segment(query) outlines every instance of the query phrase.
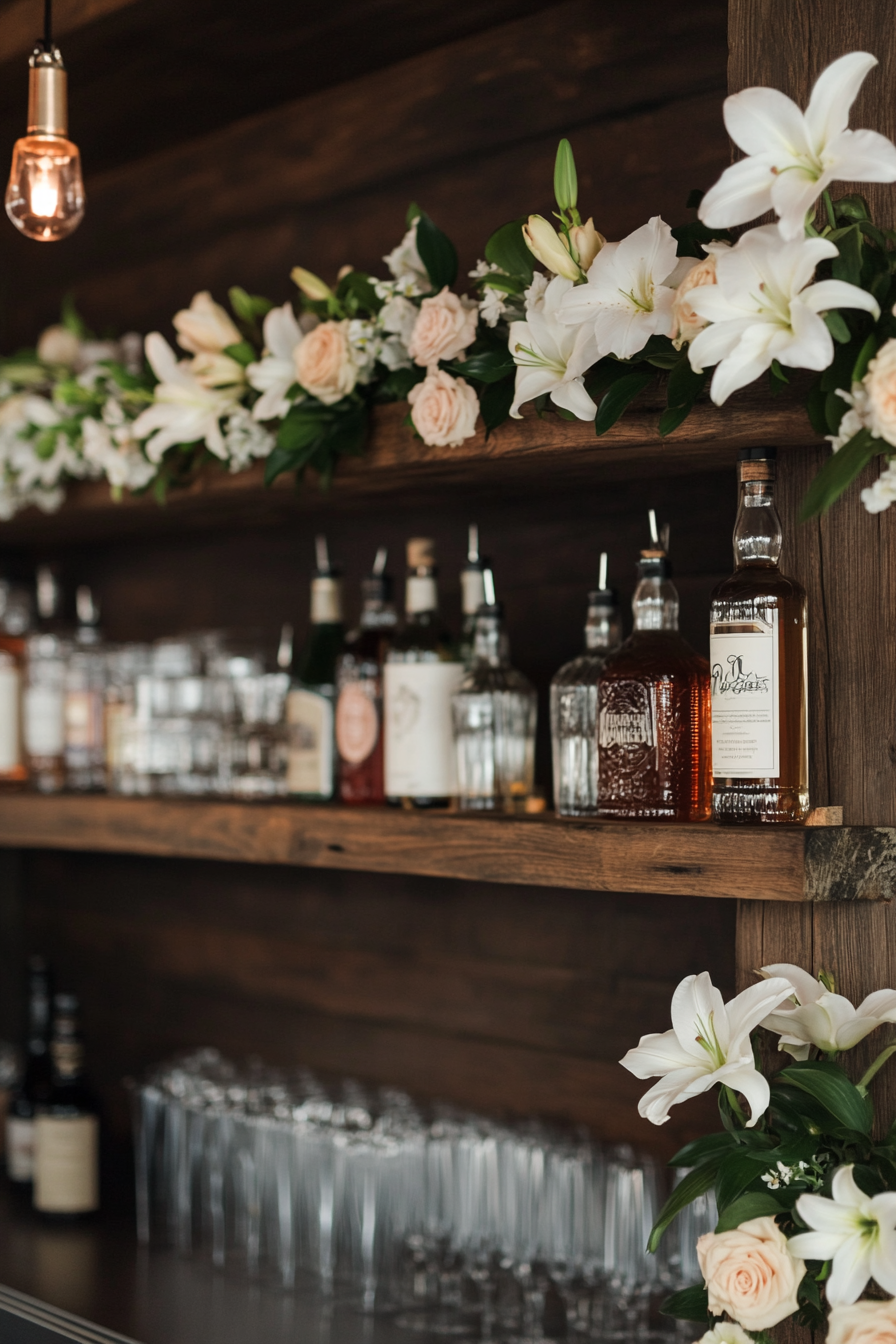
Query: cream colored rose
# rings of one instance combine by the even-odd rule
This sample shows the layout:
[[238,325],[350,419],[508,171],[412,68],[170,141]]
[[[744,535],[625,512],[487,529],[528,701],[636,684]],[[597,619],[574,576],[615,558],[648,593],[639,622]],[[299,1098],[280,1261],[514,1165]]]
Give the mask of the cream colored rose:
[[673,329],[673,343],[677,350],[691,340],[708,325],[708,321],[698,315],[688,301],[687,297],[693,289],[716,284],[716,256],[712,254],[704,259],[696,262],[687,273],[676,289],[672,307]]
[[46,363],[63,365],[73,368],[80,362],[81,343],[78,337],[62,325],[53,325],[44,330],[38,341],[37,348],[38,357]]
[[178,333],[178,342],[182,348],[193,354],[204,353],[219,353],[228,346],[240,343],[242,339],[240,333],[224,308],[214,302],[208,290],[195,294],[190,308],[178,312],[173,319],[173,324]]
[[896,1300],[881,1301],[859,1301],[854,1304],[834,1307],[830,1312],[828,1324],[827,1344],[896,1344]]
[[870,427],[873,434],[884,439],[889,443],[896,445],[896,339],[891,339],[884,344],[870,363],[864,381],[867,393]]
[[455,447],[474,435],[479,411],[478,399],[474,389],[462,378],[454,378],[443,370],[431,370],[424,380],[412,388],[408,395],[408,401],[411,407],[411,420],[424,442],[429,445]]
[[428,368],[442,360],[456,359],[475,339],[478,316],[478,306],[474,301],[461,298],[450,292],[446,286],[440,293],[422,301],[408,347],[408,353],[418,366]]
[[753,1344],[752,1337],[745,1332],[740,1326],[731,1322],[721,1321],[713,1329],[706,1332],[696,1344]]
[[776,1325],[797,1310],[797,1290],[805,1271],[805,1264],[790,1253],[787,1240],[771,1215],[747,1221],[735,1230],[719,1233],[707,1233],[697,1240],[697,1256],[708,1292],[709,1310],[714,1315],[726,1314],[747,1330],[764,1330]]
[[329,406],[353,391],[358,378],[358,371],[348,339],[348,320],[323,322],[307,334],[294,350],[294,359],[298,384],[309,394]]

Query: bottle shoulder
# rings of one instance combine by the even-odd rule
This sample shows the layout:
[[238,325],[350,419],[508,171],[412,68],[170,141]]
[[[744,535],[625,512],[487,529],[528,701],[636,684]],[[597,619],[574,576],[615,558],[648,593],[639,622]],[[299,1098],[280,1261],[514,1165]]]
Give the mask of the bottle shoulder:
[[739,566],[730,577],[718,584],[711,594],[711,603],[751,600],[762,598],[784,601],[806,602],[806,591],[795,579],[783,574],[775,564],[753,563]]
[[641,675],[651,680],[659,676],[709,676],[709,662],[690,645],[678,631],[661,631],[635,630],[621,647],[607,658],[600,681],[637,677]]
[[509,666],[494,666],[483,662],[475,664],[465,675],[456,694],[471,696],[483,694],[512,693],[527,697],[534,697],[536,693],[530,681],[519,671]]
[[596,684],[605,666],[610,653],[585,653],[563,665],[554,676],[551,683],[552,691],[570,687]]

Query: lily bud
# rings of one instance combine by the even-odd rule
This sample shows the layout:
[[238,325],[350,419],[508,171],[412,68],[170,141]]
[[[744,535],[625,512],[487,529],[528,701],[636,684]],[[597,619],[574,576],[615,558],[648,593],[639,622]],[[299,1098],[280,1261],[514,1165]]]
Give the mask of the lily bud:
[[[595,258],[606,243],[605,237],[595,229],[592,218],[589,218],[585,224],[572,226],[569,231],[569,239],[577,252],[579,264],[582,270],[587,272]],[[565,235],[561,235],[562,242],[566,245],[568,240]]]
[[291,272],[291,278],[307,299],[314,301],[325,301],[331,296],[332,291],[319,277],[301,267],[295,267]]
[[526,223],[522,227],[523,236],[527,246],[534,256],[552,272],[571,280],[581,280],[581,272],[579,266],[573,259],[563,241],[548,220],[538,215],[531,215]]
[[577,176],[574,158],[570,143],[565,137],[559,143],[555,162],[554,179],[554,189],[558,210],[567,211],[575,208],[577,201]]

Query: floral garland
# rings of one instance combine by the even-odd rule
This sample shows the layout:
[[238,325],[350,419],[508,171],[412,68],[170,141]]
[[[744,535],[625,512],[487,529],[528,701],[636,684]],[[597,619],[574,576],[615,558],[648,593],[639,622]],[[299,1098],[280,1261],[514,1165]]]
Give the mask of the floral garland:
[[[476,297],[454,294],[459,261],[453,244],[416,205],[409,209],[404,239],[385,259],[389,280],[344,267],[334,288],[300,266],[293,270],[300,310],[231,288],[229,312],[204,291],[173,318],[179,346],[190,358],[179,358],[160,332],[105,343],[91,338],[71,306],[32,350],[0,362],[0,519],[29,504],[56,509],[69,479],[106,477],[114,492],[153,490],[159,499],[212,458],[236,472],[264,458],[266,481],[312,467],[326,486],[342,456],[363,453],[371,406],[406,400],[409,426],[428,445],[454,447],[474,435],[481,420],[487,435],[526,406],[593,423],[602,435],[649,384],[663,378],[667,398],[656,428],[662,437],[680,427],[705,389],[716,406],[766,373],[774,394],[788,383],[787,368],[814,372],[805,403],[812,425],[834,450],[808,491],[803,516],[824,512],[876,455],[886,459],[880,478],[860,495],[870,513],[896,501],[896,233],[875,225],[862,196],[830,197],[833,180],[896,182],[896,145],[875,131],[847,129],[850,107],[876,58],[858,51],[836,60],[818,78],[805,113],[779,91],[754,87],[726,99],[726,130],[747,156],[727,169],[706,195],[692,194],[697,219],[672,229],[657,215],[620,242],[609,242],[577,210],[577,173],[569,142],[561,140],[553,179],[559,228],[537,214],[510,222],[491,236],[471,276]],[[778,219],[734,237],[729,231],[769,211]]]
[[[896,1048],[887,1044],[856,1084],[850,1081],[838,1058],[883,1024],[896,1022],[896,990],[875,991],[856,1007],[837,991],[832,977],[822,971],[817,979],[796,965],[773,965],[762,968],[761,979],[726,1005],[707,973],[686,977],[672,996],[672,1030],[643,1037],[620,1063],[638,1078],[660,1078],[641,1099],[639,1113],[659,1126],[668,1119],[670,1106],[718,1086],[723,1131],[691,1142],[671,1159],[671,1165],[688,1169],[661,1212],[649,1240],[652,1251],[681,1209],[714,1187],[720,1214],[716,1230],[697,1239],[697,1255],[704,1282],[674,1294],[662,1307],[667,1314],[708,1327],[700,1344],[771,1344],[765,1332],[791,1316],[811,1330],[827,1327],[827,1344],[896,1340],[896,1124],[890,1124],[883,1139],[873,1137],[875,1115],[869,1085]],[[769,1080],[759,1066],[760,1028],[778,1038],[778,1048],[793,1058]]]

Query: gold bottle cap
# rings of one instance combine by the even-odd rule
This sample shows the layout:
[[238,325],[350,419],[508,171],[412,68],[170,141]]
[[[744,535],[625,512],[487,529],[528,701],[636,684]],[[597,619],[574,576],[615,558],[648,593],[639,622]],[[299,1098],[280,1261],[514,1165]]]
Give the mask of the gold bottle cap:
[[740,461],[739,466],[739,478],[741,482],[758,481],[774,481],[776,477],[776,461],[772,459],[751,459]]
[[435,542],[429,538],[410,538],[407,543],[407,565],[409,569],[424,568],[433,568],[436,562],[435,553]]

